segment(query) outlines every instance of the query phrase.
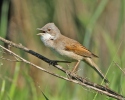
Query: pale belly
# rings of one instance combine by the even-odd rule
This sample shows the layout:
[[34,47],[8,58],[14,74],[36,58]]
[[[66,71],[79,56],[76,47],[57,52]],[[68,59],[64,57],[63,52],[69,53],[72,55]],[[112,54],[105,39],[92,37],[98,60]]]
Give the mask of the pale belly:
[[67,61],[75,62],[76,61],[84,59],[83,58],[83,57],[72,52],[67,51],[63,50],[59,50],[51,49],[57,56]]

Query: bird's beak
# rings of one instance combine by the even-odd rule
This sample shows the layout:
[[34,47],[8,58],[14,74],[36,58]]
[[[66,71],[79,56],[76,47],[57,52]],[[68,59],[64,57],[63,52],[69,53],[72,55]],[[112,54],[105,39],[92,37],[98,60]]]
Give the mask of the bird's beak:
[[36,35],[43,35],[45,33],[39,33]]
[[37,28],[37,30],[41,30],[41,28]]
[[43,30],[41,28],[37,28],[37,30],[41,33],[36,34],[39,35],[43,35],[45,33],[40,32]]

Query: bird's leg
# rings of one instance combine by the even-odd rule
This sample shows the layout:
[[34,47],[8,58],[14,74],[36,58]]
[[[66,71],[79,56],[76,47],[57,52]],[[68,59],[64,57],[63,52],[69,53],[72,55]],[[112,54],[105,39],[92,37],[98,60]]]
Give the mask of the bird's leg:
[[77,69],[80,62],[80,60],[78,60],[78,61],[74,67],[72,71],[72,73],[76,72]]

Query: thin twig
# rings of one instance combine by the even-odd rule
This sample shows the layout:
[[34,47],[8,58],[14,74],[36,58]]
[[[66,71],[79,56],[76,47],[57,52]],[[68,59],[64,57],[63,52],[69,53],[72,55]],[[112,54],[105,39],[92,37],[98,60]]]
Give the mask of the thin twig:
[[15,59],[17,60],[13,60],[6,58],[5,59],[2,55],[0,58],[0,59],[9,61],[14,62],[20,62],[22,61]]

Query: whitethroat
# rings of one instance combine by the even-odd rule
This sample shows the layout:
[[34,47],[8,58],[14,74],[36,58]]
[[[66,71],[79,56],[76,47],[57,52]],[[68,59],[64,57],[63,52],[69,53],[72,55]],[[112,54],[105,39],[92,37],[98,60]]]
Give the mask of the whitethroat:
[[93,62],[92,57],[99,57],[97,56],[91,52],[85,47],[75,40],[69,38],[61,34],[60,30],[56,27],[54,23],[49,23],[47,24],[41,28],[37,28],[40,32],[36,35],[40,35],[41,37],[41,39],[45,46],[49,47],[53,51],[55,52],[66,60],[70,61],[71,62],[77,61],[76,65],[75,66],[72,71],[72,73],[76,72],[77,69],[80,62],[80,61],[84,61],[85,62],[89,65],[99,74],[102,79],[104,79],[104,82],[107,83],[108,83],[108,81],[103,74],[96,64]]

